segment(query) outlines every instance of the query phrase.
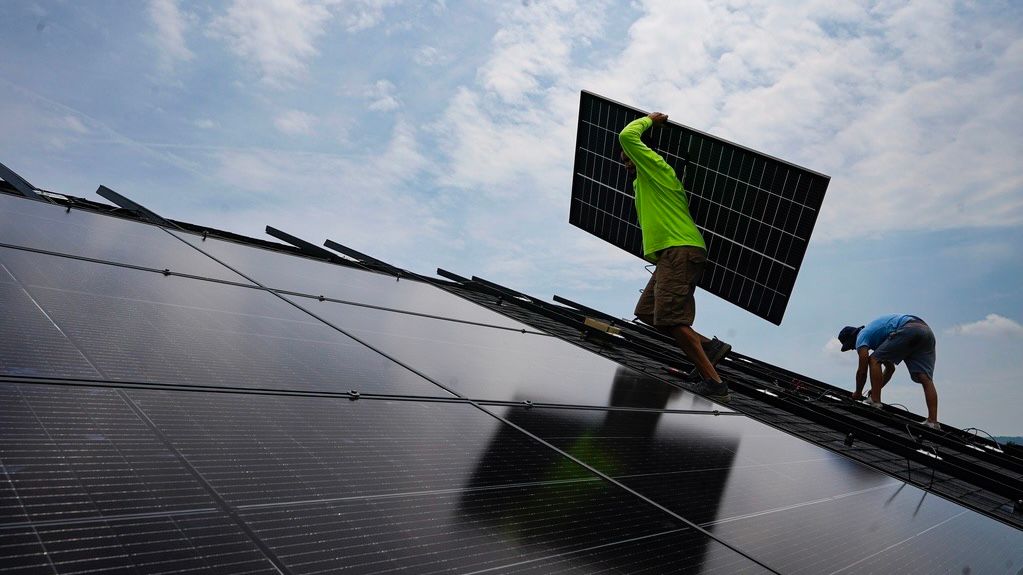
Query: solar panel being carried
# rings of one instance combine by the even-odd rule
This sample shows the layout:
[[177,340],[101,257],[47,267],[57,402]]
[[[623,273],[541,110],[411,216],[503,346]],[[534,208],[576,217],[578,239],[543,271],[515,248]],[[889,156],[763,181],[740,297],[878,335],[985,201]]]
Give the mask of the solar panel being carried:
[[[687,192],[691,213],[707,244],[708,262],[698,286],[775,324],[780,325],[829,182],[829,177],[679,124],[668,122],[650,129],[651,145],[674,169]],[[636,215],[631,179],[620,157],[619,133],[628,123],[647,113],[585,91],[581,96],[571,208],[569,223],[642,258],[642,236]]]

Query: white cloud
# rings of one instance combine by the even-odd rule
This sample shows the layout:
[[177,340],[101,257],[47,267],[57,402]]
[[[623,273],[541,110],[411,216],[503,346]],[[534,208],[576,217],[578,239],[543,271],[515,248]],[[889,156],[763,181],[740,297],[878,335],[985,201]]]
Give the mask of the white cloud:
[[446,59],[438,49],[432,46],[425,46],[416,50],[413,55],[413,62],[422,67],[429,67],[443,63]]
[[194,53],[188,48],[185,35],[189,22],[188,16],[181,12],[176,0],[150,0],[148,7],[149,16],[154,28],[152,41],[158,51],[158,60],[161,72],[168,74],[173,72],[175,65],[179,62],[190,60],[194,58]]
[[971,323],[958,325],[948,329],[945,333],[970,337],[1023,337],[1023,325],[1011,319],[993,313],[987,315],[984,319]]
[[88,128],[84,124],[78,117],[71,115],[65,115],[63,118],[64,127],[78,134],[85,134],[89,132]]
[[479,72],[482,86],[506,103],[523,103],[526,97],[543,91],[546,85],[558,82],[570,75],[571,51],[574,45],[586,42],[601,31],[601,17],[606,5],[604,2],[577,2],[564,0],[559,2],[525,2],[521,5],[515,3],[507,14],[499,14],[498,19],[509,22],[494,35],[494,52]]
[[346,0],[341,11],[344,26],[350,32],[358,32],[375,26],[384,20],[384,9],[400,4],[400,0]]
[[333,0],[234,0],[225,13],[217,17],[211,22],[209,30],[214,37],[224,40],[235,54],[259,69],[261,82],[271,86],[281,87],[304,76],[308,61],[319,53],[314,43],[324,34],[326,24],[332,15],[330,7],[338,3]]
[[298,110],[287,110],[274,119],[274,126],[282,133],[293,136],[300,135],[309,135],[313,133],[313,126],[316,120],[314,116]]
[[[226,228],[260,236],[264,225],[278,223],[282,230],[294,230],[302,236],[320,240],[327,236],[384,259],[416,249],[428,250],[449,235],[449,229],[456,224],[435,200],[420,193],[430,165],[419,149],[416,131],[411,124],[399,121],[385,144],[353,155],[291,153],[278,150],[226,150],[219,153],[214,174],[223,187],[239,191],[249,199],[249,208],[216,215],[216,219]],[[275,193],[282,189],[290,190],[287,206],[308,206],[308,209],[281,209]]]
[[383,112],[395,110],[401,106],[400,102],[394,94],[395,90],[395,85],[386,80],[379,80],[366,90],[365,97],[371,101],[369,105],[370,110]]
[[212,129],[218,126],[217,122],[216,122],[211,119],[207,118],[203,118],[194,121],[193,124],[197,127],[203,129]]

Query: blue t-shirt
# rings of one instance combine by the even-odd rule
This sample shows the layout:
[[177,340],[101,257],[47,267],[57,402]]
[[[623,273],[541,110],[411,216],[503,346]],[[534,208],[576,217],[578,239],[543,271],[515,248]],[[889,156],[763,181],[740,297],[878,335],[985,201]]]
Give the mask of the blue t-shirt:
[[911,320],[916,319],[916,316],[900,314],[890,314],[879,317],[867,324],[858,334],[855,345],[857,349],[865,346],[872,350],[876,349],[894,332]]

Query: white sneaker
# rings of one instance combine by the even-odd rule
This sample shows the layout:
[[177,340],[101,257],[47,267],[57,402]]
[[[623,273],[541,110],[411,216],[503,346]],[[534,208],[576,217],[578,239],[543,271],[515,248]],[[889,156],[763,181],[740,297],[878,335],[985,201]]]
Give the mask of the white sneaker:
[[940,430],[941,428],[940,424],[938,422],[934,421],[924,420],[926,421],[922,424],[925,426],[934,430]]
[[863,403],[871,407],[878,409],[883,409],[883,403],[879,402],[875,402],[868,396],[866,396],[863,401]]

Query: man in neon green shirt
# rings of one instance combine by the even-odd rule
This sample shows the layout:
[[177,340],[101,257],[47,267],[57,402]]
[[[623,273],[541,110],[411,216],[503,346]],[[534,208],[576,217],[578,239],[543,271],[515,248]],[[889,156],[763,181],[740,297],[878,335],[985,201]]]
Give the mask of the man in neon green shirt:
[[669,117],[664,114],[657,112],[630,122],[618,137],[622,147],[622,159],[630,173],[636,173],[633,185],[637,215],[642,232],[644,257],[657,266],[636,307],[635,314],[640,320],[673,337],[677,344],[694,363],[703,380],[692,389],[697,393],[718,401],[726,402],[731,398],[728,386],[721,379],[714,366],[732,348],[718,339],[710,340],[696,332],[692,327],[695,316],[694,289],[706,262],[706,243],[691,217],[684,189],[674,170],[662,157],[643,142],[642,135],[654,124],[663,124]]

